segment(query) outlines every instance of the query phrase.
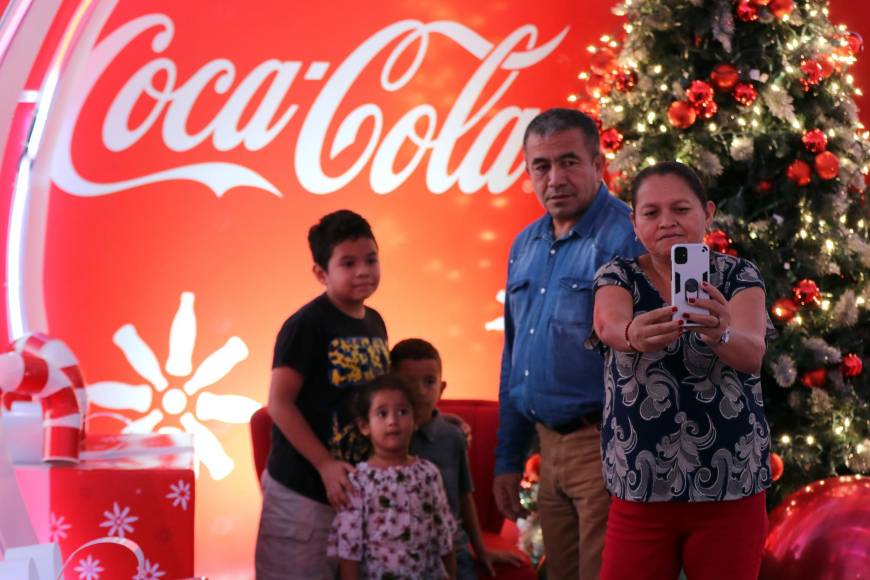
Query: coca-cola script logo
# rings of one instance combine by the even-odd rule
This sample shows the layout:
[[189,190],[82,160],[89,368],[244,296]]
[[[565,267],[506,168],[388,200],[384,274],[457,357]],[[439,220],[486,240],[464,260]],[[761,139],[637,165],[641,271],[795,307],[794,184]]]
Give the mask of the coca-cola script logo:
[[[312,194],[329,194],[341,189],[367,169],[371,190],[382,195],[394,191],[416,171],[429,153],[425,169],[426,188],[433,193],[443,193],[456,185],[465,194],[481,190],[502,193],[516,181],[523,169],[519,159],[523,129],[539,109],[496,105],[522,71],[539,63],[556,49],[568,33],[568,27],[540,45],[536,26],[521,25],[496,45],[460,22],[401,20],[381,29],[359,45],[330,74],[331,62],[264,60],[237,83],[237,66],[228,58],[218,58],[205,63],[182,83],[174,60],[159,56],[171,45],[176,31],[172,18],[163,14],[151,14],[133,19],[110,33],[94,48],[55,149],[52,178],[67,193],[80,196],[99,196],[169,180],[188,180],[204,184],[219,197],[234,187],[246,186],[282,196],[274,180],[240,163],[216,160],[178,165],[117,181],[105,182],[91,181],[76,170],[72,154],[72,137],[84,103],[105,70],[141,35],[152,34],[151,49],[156,57],[141,66],[120,89],[102,118],[101,142],[109,152],[119,153],[133,148],[147,133],[159,131],[165,150],[179,154],[209,142],[216,155],[239,148],[256,153],[277,139],[295,116],[304,115],[295,145],[292,168],[301,187]],[[341,119],[336,116],[362,73],[380,56],[387,55],[380,72],[380,89],[391,94],[404,88],[415,75],[423,74],[428,47],[435,35],[451,40],[480,63],[452,102],[451,108],[442,119],[434,106],[426,102],[410,108],[391,126],[386,126],[384,112],[376,102],[360,103]],[[203,96],[225,98],[218,113],[202,129],[189,133],[188,121]],[[304,81],[326,80],[307,112],[297,104],[283,105],[301,76]],[[328,172],[323,163],[325,153],[331,161],[360,139],[366,139],[360,152],[344,170]],[[458,139],[465,137],[473,140],[460,160],[453,159]],[[145,102],[148,110],[143,119],[134,119],[133,108]],[[399,151],[410,146],[414,154],[399,156]],[[253,107],[253,115],[242,114]]]

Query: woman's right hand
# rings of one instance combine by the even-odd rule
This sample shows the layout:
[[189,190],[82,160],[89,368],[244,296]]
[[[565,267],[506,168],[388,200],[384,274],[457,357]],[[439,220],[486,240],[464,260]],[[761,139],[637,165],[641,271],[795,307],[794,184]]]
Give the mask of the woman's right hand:
[[316,467],[324,484],[330,505],[337,510],[349,508],[351,503],[347,495],[352,492],[348,474],[354,471],[353,466],[348,463],[334,459],[329,459]]
[[672,320],[673,314],[677,309],[671,306],[666,306],[638,315],[629,323],[627,336],[631,346],[639,352],[652,352],[662,350],[680,337],[683,331],[683,320]]

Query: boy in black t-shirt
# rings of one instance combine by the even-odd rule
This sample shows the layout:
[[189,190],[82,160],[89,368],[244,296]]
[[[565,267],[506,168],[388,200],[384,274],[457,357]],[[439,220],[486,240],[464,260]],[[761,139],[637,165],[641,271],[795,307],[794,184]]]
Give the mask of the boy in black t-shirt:
[[309,241],[314,261],[313,272],[327,291],[298,310],[282,326],[275,344],[268,408],[274,422],[271,451],[263,478],[263,504],[256,550],[256,571],[258,580],[297,578],[309,580],[335,577],[337,561],[326,557],[327,538],[335,509],[348,505],[349,473],[364,451],[354,438],[350,410],[354,389],[388,370],[389,356],[386,327],[379,313],[363,304],[378,287],[380,276],[377,245],[367,220],[350,211],[342,210],[326,215],[309,232]]

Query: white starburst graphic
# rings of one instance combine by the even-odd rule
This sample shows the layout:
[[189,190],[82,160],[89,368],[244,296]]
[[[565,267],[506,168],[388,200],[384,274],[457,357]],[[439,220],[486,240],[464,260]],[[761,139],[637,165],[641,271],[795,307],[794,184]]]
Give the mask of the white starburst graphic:
[[[205,358],[194,371],[192,364],[192,357],[197,331],[193,292],[182,292],[179,306],[170,328],[169,337],[169,352],[164,368],[167,374],[173,377],[188,377],[181,387],[173,386],[164,375],[154,351],[139,335],[134,324],[126,324],[115,332],[113,341],[121,350],[135,372],[151,384],[133,385],[115,381],[103,381],[87,386],[89,401],[108,409],[137,411],[145,414],[126,425],[122,433],[175,432],[184,431],[194,434],[195,458],[204,465],[213,479],[221,480],[234,470],[235,463],[216,436],[203,422],[211,420],[233,424],[247,424],[251,416],[261,405],[256,401],[245,396],[232,394],[219,395],[204,391],[228,375],[236,365],[248,357],[249,351],[244,341],[236,336],[230,337],[224,345]],[[159,403],[152,409],[152,403],[159,397]]]
[[159,570],[159,563],[156,562],[152,564],[148,559],[146,559],[143,566],[138,570],[136,575],[133,576],[133,580],[157,580],[166,574],[166,572]]
[[49,542],[57,543],[62,539],[66,539],[68,536],[68,531],[73,526],[69,523],[65,522],[65,516],[57,516],[52,512],[50,513],[49,530]]
[[79,561],[79,564],[73,570],[79,574],[79,580],[99,580],[100,574],[105,569],[99,564],[101,564],[100,560],[93,558],[90,554],[88,557]]
[[120,508],[118,502],[113,502],[113,507],[112,511],[105,511],[103,515],[107,518],[104,522],[100,523],[98,527],[106,527],[110,528],[108,535],[124,538],[126,534],[134,532],[134,528],[131,524],[139,519],[138,516],[131,516],[129,507]]
[[171,491],[164,497],[173,500],[172,505],[174,507],[181,505],[183,510],[186,511],[191,497],[191,492],[190,485],[183,480],[179,480],[176,484],[170,484]]

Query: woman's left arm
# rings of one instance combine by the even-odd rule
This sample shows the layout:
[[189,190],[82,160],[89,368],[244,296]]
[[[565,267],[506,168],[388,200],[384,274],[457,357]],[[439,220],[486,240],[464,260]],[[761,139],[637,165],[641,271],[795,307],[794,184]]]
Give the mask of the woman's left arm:
[[766,328],[765,295],[763,290],[759,287],[746,288],[735,295],[728,302],[717,288],[705,283],[704,287],[711,299],[696,299],[695,305],[709,310],[709,315],[690,314],[687,318],[703,325],[694,329],[702,339],[725,364],[741,372],[755,374],[760,373],[763,357],[766,349],[765,336]]

